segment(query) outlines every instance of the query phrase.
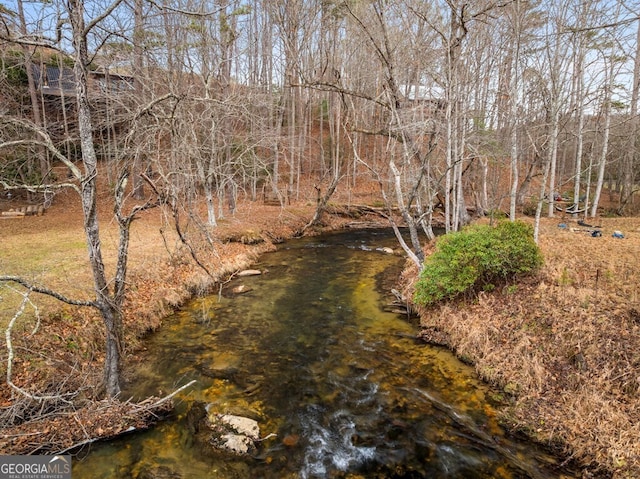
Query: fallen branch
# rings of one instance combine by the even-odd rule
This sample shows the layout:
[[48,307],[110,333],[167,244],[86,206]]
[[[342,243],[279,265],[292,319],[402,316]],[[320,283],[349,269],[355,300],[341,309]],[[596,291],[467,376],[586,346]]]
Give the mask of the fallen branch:
[[196,380],[193,380],[179,388],[168,395],[160,399],[148,406],[145,405],[141,407],[147,400],[137,404],[138,407],[132,409],[132,412],[135,413],[142,411],[146,411],[148,412],[152,411],[171,399],[184,390],[191,386],[197,382]]

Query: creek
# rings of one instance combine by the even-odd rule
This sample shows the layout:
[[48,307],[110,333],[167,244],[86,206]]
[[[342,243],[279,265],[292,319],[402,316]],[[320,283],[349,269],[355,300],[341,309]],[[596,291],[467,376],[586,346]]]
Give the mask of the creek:
[[[164,321],[162,329],[147,339],[147,349],[125,394],[138,398],[166,394],[195,378],[197,385],[179,395],[174,415],[150,429],[91,446],[74,460],[73,479],[124,478],[433,478],[570,478],[570,472],[558,470],[556,459],[531,442],[509,436],[497,421],[501,397],[476,378],[473,369],[457,360],[449,351],[416,341],[417,323],[383,308],[394,299],[389,293],[402,267],[402,257],[383,253],[381,247],[398,248],[392,233],[386,230],[365,230],[330,234],[286,242],[274,253],[265,254],[254,267],[264,274],[234,279],[221,294],[196,299]],[[275,435],[259,443],[256,453],[239,458],[210,450],[195,442],[187,426],[187,411],[194,401],[206,402],[216,411],[249,417],[258,420],[261,436]],[[242,284],[251,291],[238,295],[230,294],[231,288]]]

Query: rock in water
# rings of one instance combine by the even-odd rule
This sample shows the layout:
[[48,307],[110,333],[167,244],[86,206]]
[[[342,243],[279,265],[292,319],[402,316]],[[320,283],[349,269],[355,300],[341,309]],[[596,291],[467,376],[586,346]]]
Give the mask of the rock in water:
[[232,289],[232,293],[237,295],[246,293],[252,290],[252,288],[245,286],[247,285],[242,284],[237,286],[236,286]]
[[240,434],[244,435],[253,440],[259,440],[259,426],[256,420],[244,417],[226,414],[222,415],[216,415],[215,416],[220,423]]
[[141,472],[136,476],[135,475],[136,479],[181,479],[182,476],[178,473],[165,466],[148,466],[143,468]]
[[237,275],[238,277],[242,277],[260,275],[263,273],[259,270],[253,269],[248,269],[238,272]]
[[210,442],[217,448],[229,452],[242,455],[252,453],[255,449],[255,443],[259,438],[259,426],[256,420],[244,417],[226,414],[217,414],[213,413],[208,415],[209,426],[214,432]]

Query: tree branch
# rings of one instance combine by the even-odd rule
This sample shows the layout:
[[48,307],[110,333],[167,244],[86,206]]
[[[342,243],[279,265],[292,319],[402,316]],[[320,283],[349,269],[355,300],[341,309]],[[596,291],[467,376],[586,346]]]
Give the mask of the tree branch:
[[304,82],[299,84],[292,84],[293,87],[303,87],[310,88],[321,91],[325,91],[339,93],[342,95],[346,95],[370,101],[386,109],[390,109],[390,105],[388,103],[370,95],[345,88],[335,84],[326,82]]
[[132,410],[133,413],[144,411],[152,411],[171,399],[184,390],[194,385],[197,381],[192,379],[190,382],[182,386],[168,395],[150,404],[148,404],[144,401],[136,405]]
[[55,50],[61,52],[62,50],[56,47],[53,39],[36,40],[32,40],[27,37],[15,37],[8,35],[0,34],[0,40],[10,43],[16,44],[24,46],[41,47],[50,48]]
[[198,12],[189,10],[185,10],[167,6],[165,5],[159,5],[156,1],[152,0],[147,0],[148,3],[162,11],[167,11],[181,14],[194,17],[206,17],[215,15],[224,10],[226,6],[221,7],[214,11],[208,12]]
[[84,31],[80,33],[85,37],[86,37],[91,30],[100,22],[106,18],[121,4],[123,0],[115,0],[103,13],[95,18],[90,22],[86,25]]
[[17,140],[0,143],[0,148],[25,145],[32,145],[43,146],[53,154],[55,158],[65,164],[77,180],[82,179],[82,174],[73,162],[72,162],[56,148],[47,132],[33,123],[15,118],[4,116],[0,120],[0,124],[4,124],[23,128],[34,133],[42,139],[41,141],[30,139]]
[[[11,388],[26,398],[37,401],[58,400],[69,402],[63,395],[36,395],[29,392],[15,384],[12,379],[14,352],[11,334],[13,328],[19,317],[23,315],[27,304],[31,304],[34,308],[39,325],[39,316],[37,307],[30,301],[29,296],[32,290],[25,293],[15,292],[23,296],[20,306],[8,324],[5,330],[5,343],[7,348],[6,381]],[[37,328],[36,326],[34,333]]]
[[57,292],[47,288],[33,284],[21,277],[6,275],[0,275],[0,283],[5,283],[9,282],[16,283],[31,291],[52,297],[67,304],[75,306],[98,308],[98,304],[94,301],[84,301],[71,299]]

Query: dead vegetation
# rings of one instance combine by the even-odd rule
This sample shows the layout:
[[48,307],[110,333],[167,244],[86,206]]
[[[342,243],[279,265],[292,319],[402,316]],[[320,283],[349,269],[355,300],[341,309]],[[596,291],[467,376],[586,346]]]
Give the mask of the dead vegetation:
[[[589,230],[571,221],[548,219],[543,224],[540,245],[547,262],[540,275],[520,284],[506,285],[499,291],[480,294],[477,298],[421,311],[426,340],[447,343],[461,357],[474,363],[481,376],[498,387],[510,404],[503,419],[510,427],[522,430],[550,446],[563,448],[564,453],[598,473],[611,473],[618,478],[640,478],[640,321],[638,299],[640,236],[640,219],[600,219],[602,237],[592,237]],[[617,230],[624,233],[625,239],[612,238],[612,233]],[[567,228],[557,227],[563,222]]]
[[173,406],[171,399],[150,398],[142,403],[132,403],[109,399],[98,401],[86,401],[80,404],[72,402],[65,407],[50,405],[56,411],[49,414],[39,414],[37,420],[24,421],[10,428],[4,428],[1,436],[3,453],[26,455],[37,454],[58,454],[76,450],[95,441],[115,437],[124,433],[146,429],[172,410]]

